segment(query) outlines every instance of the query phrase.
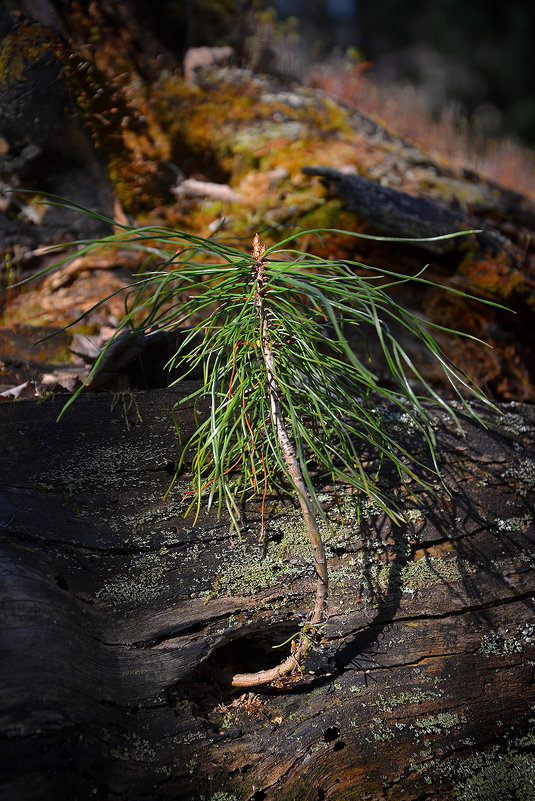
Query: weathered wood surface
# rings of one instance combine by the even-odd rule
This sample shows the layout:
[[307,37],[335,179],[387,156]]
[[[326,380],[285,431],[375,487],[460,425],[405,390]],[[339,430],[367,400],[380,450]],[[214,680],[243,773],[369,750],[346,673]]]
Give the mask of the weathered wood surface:
[[[256,669],[282,656],[270,646],[294,633],[315,589],[304,533],[292,506],[272,500],[268,543],[258,543],[258,510],[246,509],[249,528],[239,542],[213,514],[184,520],[183,478],[169,500],[162,501],[179,449],[168,409],[185,388],[138,393],[136,406],[114,405],[109,395],[83,395],[57,424],[63,398],[7,403],[0,406],[1,635],[0,796],[11,801],[110,799],[300,800],[333,799],[534,799],[533,666],[535,657],[534,560],[535,408],[508,404],[487,430],[466,423],[464,437],[438,417],[439,454],[451,496],[424,497],[422,511],[412,508],[407,525],[395,529],[367,507],[358,527],[350,498],[344,499],[345,522],[331,508],[332,532],[327,533],[333,589],[323,648],[312,653],[304,675],[244,697],[221,681],[226,671]],[[191,425],[191,409],[181,413],[185,434]],[[407,430],[407,443],[416,451],[421,446]],[[406,421],[393,415],[389,424],[406,428]]]
[[[331,166],[303,166],[303,174],[321,177],[324,183],[345,201],[348,209],[366,221],[371,230],[385,236],[421,238],[430,238],[449,235],[453,232],[472,229],[480,229],[475,239],[482,252],[488,251],[496,255],[500,254],[512,260],[515,256],[515,245],[496,229],[484,224],[473,213],[459,207],[455,210],[423,197],[414,197],[406,193],[356,174],[344,172]],[[436,253],[457,249],[466,250],[466,242],[457,238],[435,242],[420,242],[420,246]],[[502,203],[502,214],[506,213],[506,192],[499,198]]]

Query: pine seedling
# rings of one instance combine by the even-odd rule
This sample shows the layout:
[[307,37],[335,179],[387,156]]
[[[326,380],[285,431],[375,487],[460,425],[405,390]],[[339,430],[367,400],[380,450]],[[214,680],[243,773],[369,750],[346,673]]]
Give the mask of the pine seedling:
[[[255,235],[251,255],[226,244],[162,228],[120,226],[120,232],[97,241],[79,242],[75,257],[100,247],[137,248],[160,260],[159,268],[139,275],[127,289],[125,313],[117,331],[189,328],[169,366],[186,372],[202,368],[201,383],[177,405],[208,400],[209,411],[182,448],[176,475],[191,462],[190,508],[197,518],[203,504],[228,512],[232,526],[240,530],[242,504],[254,496],[261,497],[261,537],[264,533],[268,493],[280,488],[293,492],[298,500],[313,554],[316,579],[315,603],[300,633],[293,638],[290,656],[275,668],[232,677],[234,686],[254,686],[272,681],[299,669],[325,621],[329,579],[325,550],[318,523],[325,515],[312,478],[319,471],[334,487],[353,488],[361,499],[371,500],[397,523],[403,514],[380,486],[377,474],[369,476],[361,454],[371,451],[394,466],[403,484],[409,479],[430,488],[421,474],[422,467],[384,423],[385,405],[397,407],[426,440],[436,474],[435,441],[427,401],[433,402],[458,422],[459,413],[478,418],[465,396],[487,400],[469,378],[448,359],[429,332],[433,328],[461,333],[425,322],[398,304],[387,292],[392,285],[409,281],[431,284],[422,273],[412,277],[346,260],[321,258],[292,248],[298,236],[326,234],[324,228],[295,233],[268,249]],[[437,360],[459,401],[455,407],[441,396],[420,372],[394,333],[396,326],[412,336]],[[360,360],[349,345],[348,334],[356,329],[378,338],[391,377],[389,388],[380,382],[371,365]],[[338,231],[340,236],[388,239]],[[422,389],[418,394],[414,388],[414,378]],[[466,297],[465,292],[444,289]]]

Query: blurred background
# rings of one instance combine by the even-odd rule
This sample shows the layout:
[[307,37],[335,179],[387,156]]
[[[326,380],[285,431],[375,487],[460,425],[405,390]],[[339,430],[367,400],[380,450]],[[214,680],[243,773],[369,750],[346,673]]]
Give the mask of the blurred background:
[[[442,342],[444,349],[490,393],[499,398],[535,401],[535,124],[534,61],[535,5],[534,1],[455,0],[111,0],[2,0],[0,7],[0,376],[9,387],[43,374],[42,362],[69,359],[68,348],[90,362],[124,311],[119,291],[144,264],[134,253],[83,258],[20,287],[19,282],[51,267],[56,259],[45,247],[108,234],[109,221],[41,203],[39,193],[48,192],[127,224],[154,224],[249,244],[256,230],[275,238],[288,227],[340,229],[393,236],[394,211],[412,210],[402,226],[403,233],[420,229],[421,218],[442,220],[444,231],[481,228],[485,237],[457,250],[405,250],[362,240],[350,247],[334,235],[321,245],[326,255],[378,266],[391,265],[410,275],[427,263],[430,279],[492,301],[516,312],[450,300],[419,288],[401,301],[438,325],[458,327],[493,346],[483,354],[466,339]],[[46,354],[33,365],[37,326],[56,330],[108,295],[114,301],[101,308],[73,345],[66,335],[59,355]],[[319,180],[318,164],[339,174],[334,183]],[[307,241],[301,247],[318,249],[318,242]],[[46,367],[55,382],[58,370]]]
[[390,92],[393,84],[406,102],[421,105],[436,121],[445,116],[473,129],[476,136],[485,137],[510,136],[530,146],[535,145],[535,48],[535,4],[530,0],[518,0],[506,3],[495,0],[380,0],[277,0],[273,3],[247,0],[162,0],[158,3],[136,0],[136,5],[158,37],[174,54],[181,55],[190,46],[232,44],[244,60],[253,59],[256,66],[275,69],[304,81],[319,64],[330,63],[334,72],[358,66],[379,92]]

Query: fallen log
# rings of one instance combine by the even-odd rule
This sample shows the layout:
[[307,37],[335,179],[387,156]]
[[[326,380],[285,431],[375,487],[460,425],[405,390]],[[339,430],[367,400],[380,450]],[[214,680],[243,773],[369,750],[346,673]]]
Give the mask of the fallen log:
[[[463,434],[437,412],[437,449],[448,494],[437,482],[437,495],[420,494],[420,506],[406,497],[406,524],[395,528],[365,501],[357,518],[356,499],[349,494],[336,505],[327,486],[323,495],[331,527],[325,533],[332,587],[323,643],[309,655],[303,671],[247,694],[229,685],[231,675],[277,665],[290,649],[289,643],[274,650],[301,627],[315,584],[305,532],[296,506],[283,498],[270,498],[268,536],[259,542],[260,512],[252,502],[245,505],[241,540],[213,512],[202,513],[197,524],[184,516],[186,476],[181,476],[167,500],[162,500],[173,474],[180,448],[169,409],[189,390],[183,387],[119,396],[86,393],[56,422],[65,398],[14,401],[0,406],[1,692],[0,734],[1,794],[12,801],[79,799],[266,801],[333,799],[460,799],[533,798],[532,711],[535,700],[534,539],[535,407],[512,403],[501,406],[502,416],[487,412],[488,428],[466,421]],[[406,446],[427,456],[404,416],[389,412],[386,424],[405,430]],[[184,438],[193,425],[192,408],[178,407]],[[384,480],[402,497],[394,477],[384,471]]]
[[[480,229],[474,236],[479,249],[513,261],[516,255],[513,243],[497,229],[491,227],[466,211],[448,208],[424,197],[416,197],[356,174],[344,172],[331,166],[303,166],[302,173],[320,177],[329,188],[347,204],[347,209],[362,218],[368,225],[371,231],[384,236],[411,238],[432,238],[449,235],[463,230]],[[466,241],[453,239],[418,243],[421,247],[436,253],[462,248],[466,249]]]

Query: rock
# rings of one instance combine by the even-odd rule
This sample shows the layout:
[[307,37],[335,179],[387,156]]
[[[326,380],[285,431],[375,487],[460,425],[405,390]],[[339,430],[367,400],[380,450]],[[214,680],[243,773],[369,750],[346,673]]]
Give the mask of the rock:
[[186,83],[195,84],[198,71],[204,68],[221,66],[227,64],[232,58],[234,54],[234,50],[231,46],[213,47],[208,46],[188,48],[183,61],[184,76]]

